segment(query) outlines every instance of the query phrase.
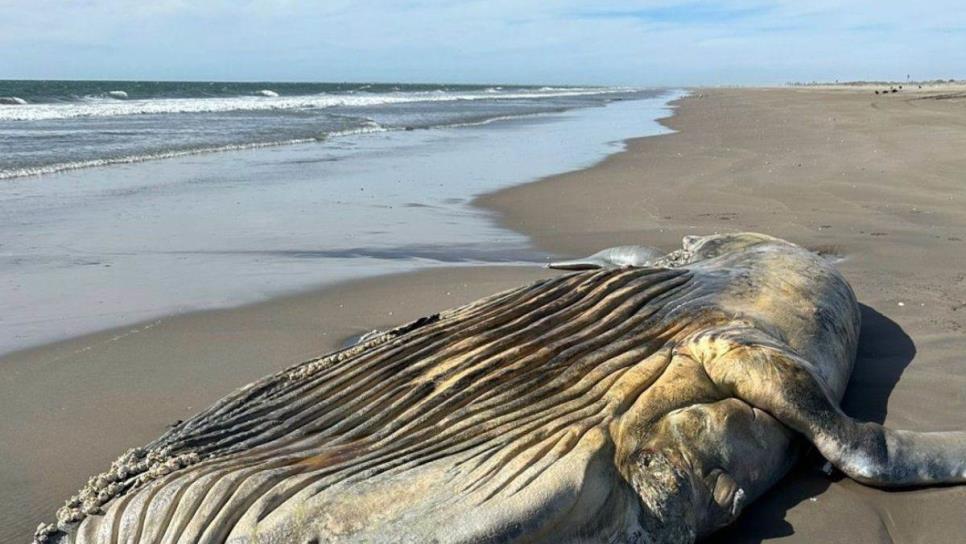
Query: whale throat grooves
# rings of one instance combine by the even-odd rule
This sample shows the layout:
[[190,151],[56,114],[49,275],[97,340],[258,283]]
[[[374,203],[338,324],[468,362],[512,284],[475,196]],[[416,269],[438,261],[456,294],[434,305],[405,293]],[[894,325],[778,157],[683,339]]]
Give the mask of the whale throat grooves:
[[377,481],[443,461],[458,484],[452,488],[479,501],[518,491],[568,455],[587,433],[603,429],[630,406],[669,365],[668,347],[691,325],[675,312],[683,300],[692,299],[702,283],[687,269],[622,269],[585,272],[547,279],[404,325],[342,350],[295,366],[241,388],[144,447],[129,451],[58,511],[58,524],[38,530],[39,542],[63,530],[72,533],[74,542],[171,542],[193,538],[222,542],[243,522],[253,524],[337,485]]

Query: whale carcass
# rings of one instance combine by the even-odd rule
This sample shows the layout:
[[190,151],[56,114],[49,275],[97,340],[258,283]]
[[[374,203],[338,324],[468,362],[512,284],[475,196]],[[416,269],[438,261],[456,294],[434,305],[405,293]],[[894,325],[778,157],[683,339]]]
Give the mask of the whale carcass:
[[895,486],[961,482],[966,478],[966,434],[900,432],[850,419],[838,407],[853,366],[860,324],[858,304],[847,282],[826,260],[793,244],[763,235],[746,233],[685,238],[683,248],[662,257],[624,247],[611,253],[632,266],[611,266],[606,251],[584,262],[567,261],[566,269],[591,269],[547,279],[373,335],[349,348],[301,364],[240,389],[143,448],[127,452],[59,510],[57,524],[39,527],[37,541],[82,543],[269,542],[604,542],[689,543],[731,522],[790,468],[801,445],[810,443],[848,476],[872,485]]

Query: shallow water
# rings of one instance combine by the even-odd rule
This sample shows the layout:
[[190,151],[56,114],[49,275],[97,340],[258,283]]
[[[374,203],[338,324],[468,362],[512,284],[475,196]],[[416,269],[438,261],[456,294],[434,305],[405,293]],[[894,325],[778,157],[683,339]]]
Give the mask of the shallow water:
[[526,237],[499,227],[488,213],[468,205],[475,195],[590,165],[621,148],[623,139],[667,132],[656,120],[669,114],[667,103],[680,93],[668,92],[652,98],[618,101],[602,106],[466,126],[352,135],[324,142],[182,157],[0,181],[0,353],[173,313],[241,304],[325,283],[437,265],[493,263],[542,263],[546,257],[532,248]]

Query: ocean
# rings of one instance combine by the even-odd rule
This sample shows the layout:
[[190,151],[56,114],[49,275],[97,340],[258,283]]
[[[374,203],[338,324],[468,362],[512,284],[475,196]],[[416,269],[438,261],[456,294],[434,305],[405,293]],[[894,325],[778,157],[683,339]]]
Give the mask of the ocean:
[[648,91],[626,88],[464,85],[320,83],[269,83],[90,81],[0,81],[0,179],[49,173],[80,168],[212,152],[325,141],[353,134],[487,123],[493,120],[562,111],[640,96]]
[[521,234],[503,228],[492,214],[472,205],[474,196],[590,165],[622,149],[624,139],[668,132],[657,120],[670,114],[668,102],[684,93],[672,90],[579,87],[260,83],[37,82],[1,81],[0,150],[0,222],[0,354],[109,328],[126,327],[183,312],[233,306],[345,280],[427,267],[472,264],[522,264],[539,267],[549,258]]

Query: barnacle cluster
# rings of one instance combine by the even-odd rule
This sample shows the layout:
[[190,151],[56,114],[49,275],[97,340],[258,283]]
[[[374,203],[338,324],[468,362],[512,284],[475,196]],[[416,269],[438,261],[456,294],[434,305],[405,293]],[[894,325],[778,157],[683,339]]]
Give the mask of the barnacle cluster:
[[103,514],[103,505],[126,491],[137,488],[174,471],[197,463],[201,459],[195,452],[185,452],[174,455],[170,448],[151,450],[143,448],[134,448],[129,450],[114,461],[108,470],[90,478],[85,486],[75,495],[66,501],[56,514],[57,524],[41,524],[36,531],[34,537],[36,543],[46,543],[55,532],[67,530],[71,525],[80,522],[87,516]]

